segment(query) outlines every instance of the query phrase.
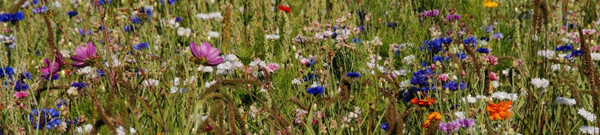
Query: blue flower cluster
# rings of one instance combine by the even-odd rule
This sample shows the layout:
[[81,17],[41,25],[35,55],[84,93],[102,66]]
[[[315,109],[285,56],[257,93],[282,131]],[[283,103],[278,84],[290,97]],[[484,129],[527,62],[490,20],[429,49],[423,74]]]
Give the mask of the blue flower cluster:
[[472,36],[471,36],[469,37],[468,37],[464,39],[463,40],[463,44],[468,45],[473,44],[471,45],[476,45],[477,44],[477,40],[476,37]]
[[568,45],[559,46],[554,49],[557,51],[570,51],[574,49],[572,48],[574,48],[572,44],[566,44]]
[[427,50],[431,52],[431,51],[436,52],[442,51],[442,39],[438,38],[435,38],[435,39],[431,41],[427,40],[426,39],[423,43],[427,48]]
[[360,73],[356,72],[349,72],[349,74],[348,72],[346,76],[350,78],[359,78],[361,76]]
[[3,68],[0,68],[0,78],[7,76],[10,78],[12,77],[13,74],[14,76],[14,69],[11,67],[7,66]]
[[16,13],[6,13],[0,14],[0,22],[14,22],[19,21],[24,19],[25,17],[24,13],[21,11],[20,11]]
[[306,89],[306,91],[308,94],[317,95],[321,95],[323,93],[324,89],[324,87],[320,86],[314,86],[316,87],[311,87]]
[[453,81],[451,81],[447,82],[447,83],[443,85],[443,89],[448,89],[452,91],[461,90],[467,89],[466,88],[466,84],[463,82],[458,83]]
[[41,129],[44,127],[49,130],[54,128],[58,126],[62,123],[62,120],[59,118],[60,112],[53,108],[46,108],[44,109],[33,109],[31,114],[30,112],[29,116],[29,120],[31,124],[32,123],[34,127],[34,129]]
[[16,91],[25,91],[29,89],[29,86],[21,81],[20,80],[16,82],[14,89]]
[[486,53],[486,54],[490,52],[488,48],[485,48],[481,47],[476,50],[476,51],[480,53]]
[[417,85],[425,87],[429,86],[431,84],[428,81],[433,74],[433,71],[430,69],[423,69],[425,70],[420,70],[414,73],[413,72],[413,76],[410,81],[412,85]]
[[71,87],[75,87],[80,90],[85,88],[88,84],[83,82],[74,82],[76,83],[72,83],[71,86]]
[[134,49],[136,50],[147,49],[149,46],[150,45],[146,42],[142,42],[144,43],[140,43],[133,46]]

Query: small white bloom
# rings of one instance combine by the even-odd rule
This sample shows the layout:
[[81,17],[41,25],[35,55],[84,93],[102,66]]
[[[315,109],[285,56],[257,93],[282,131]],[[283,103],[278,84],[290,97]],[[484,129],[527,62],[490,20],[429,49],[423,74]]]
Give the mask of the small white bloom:
[[67,90],[67,94],[70,95],[77,95],[78,94],[77,89],[77,87],[71,87]]
[[596,120],[596,116],[593,113],[589,112],[582,108],[580,108],[577,113],[583,117],[590,122],[594,122]]
[[52,3],[52,6],[56,8],[59,8],[63,5],[58,1],[56,1]]
[[558,97],[557,96],[556,101],[558,104],[571,106],[576,104],[576,100],[574,99],[572,99],[564,97]]
[[208,73],[213,72],[214,69],[212,67],[208,66],[202,66],[202,65],[197,68],[198,71]]
[[295,84],[300,84],[303,82],[301,80],[296,78],[297,79],[292,80],[292,82],[290,83]]
[[500,92],[497,92],[493,93],[491,97],[496,99],[503,100],[507,99],[510,100],[516,100],[518,97],[519,96],[515,93]]
[[405,57],[404,56],[403,61],[404,63],[410,65],[412,65],[415,58],[415,56],[414,55],[410,55]]
[[559,64],[555,64],[551,65],[551,70],[553,71],[557,71],[561,69],[561,65]]
[[266,35],[266,39],[270,39],[275,40],[280,38],[280,36],[276,34],[269,34],[271,35]]
[[175,28],[179,27],[179,22],[177,22],[175,18],[171,18],[173,19],[169,19],[169,21],[167,21],[167,24],[170,26],[168,27]]
[[498,86],[500,85],[498,81],[492,81],[491,83],[494,88],[500,87]]
[[600,60],[600,53],[592,53],[590,54],[592,59],[592,60],[596,61]]
[[126,135],[125,130],[123,126],[119,126],[116,130],[116,134],[119,135]]
[[130,128],[130,134],[136,134],[137,132],[138,131],[134,128]]
[[549,58],[549,59],[554,57],[555,53],[553,50],[539,50],[537,53],[538,56],[543,56],[541,57]]
[[534,78],[531,80],[531,84],[532,84],[537,88],[545,88],[549,85],[549,81],[547,79],[541,78]]
[[211,31],[209,32],[208,33],[208,37],[214,38],[219,37],[220,33],[215,31]]
[[462,119],[466,118],[465,115],[465,113],[461,111],[458,111],[453,114],[459,118],[463,118]]
[[470,94],[465,98],[463,98],[463,102],[466,101],[469,103],[476,103],[477,102],[477,98],[476,97],[472,97]]
[[179,27],[177,31],[177,33],[180,37],[181,36],[189,37],[191,33],[191,29],[187,28]]
[[207,82],[205,83],[205,87],[208,88],[215,84],[216,82],[216,80],[212,80],[214,81]]
[[154,79],[147,79],[149,80],[144,80],[143,83],[143,85],[147,87],[148,86],[158,86],[159,85],[159,81]]
[[402,70],[395,70],[391,73],[394,74],[396,76],[403,76],[407,75],[407,71],[404,69],[400,69]]
[[579,129],[581,133],[588,134],[599,134],[600,132],[600,128],[596,127],[588,126],[581,126]]

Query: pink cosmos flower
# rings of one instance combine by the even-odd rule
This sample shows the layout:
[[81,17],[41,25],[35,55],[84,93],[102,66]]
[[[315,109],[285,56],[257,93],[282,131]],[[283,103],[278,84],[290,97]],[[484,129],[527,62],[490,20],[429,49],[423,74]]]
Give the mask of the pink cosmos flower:
[[490,72],[489,75],[489,79],[492,81],[498,81],[499,80],[499,76],[495,75],[497,74],[493,72]]
[[45,67],[42,67],[41,70],[42,73],[41,77],[46,78],[50,77],[50,75],[57,75],[58,71],[59,71],[60,65],[58,61],[56,61],[50,62],[52,61],[46,58],[47,59],[44,59]]
[[268,70],[269,72],[273,72],[279,68],[279,64],[273,63],[272,63],[268,65]]
[[87,47],[81,46],[77,47],[75,50],[75,55],[70,57],[70,59],[74,62],[70,64],[73,65],[71,66],[78,68],[82,68],[86,66],[86,62],[89,60],[94,58],[97,57],[97,53],[95,45],[91,42],[88,42]]
[[583,29],[582,31],[583,35],[591,35],[595,33],[596,31],[593,29]]
[[305,58],[302,58],[301,60],[301,64],[303,65],[307,65],[305,64],[309,63],[309,60]]
[[19,99],[22,98],[28,97],[29,93],[26,91],[18,91],[14,93],[14,97]]
[[199,64],[203,64],[211,66],[215,66],[218,65],[223,62],[223,58],[219,56],[220,52],[217,48],[213,47],[212,47],[210,43],[204,42],[200,45],[200,47],[197,46],[196,43],[192,42],[191,44],[190,42],[190,49],[194,57],[197,58],[196,63]]

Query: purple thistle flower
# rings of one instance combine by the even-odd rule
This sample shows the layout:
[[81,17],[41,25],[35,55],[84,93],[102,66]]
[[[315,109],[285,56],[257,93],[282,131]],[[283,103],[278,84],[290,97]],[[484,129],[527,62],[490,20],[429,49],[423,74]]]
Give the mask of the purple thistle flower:
[[95,45],[91,42],[88,42],[88,43],[87,47],[79,46],[79,47],[75,49],[75,55],[70,57],[73,62],[71,64],[73,67],[82,68],[86,66],[86,61],[95,57],[96,57],[96,49]]
[[470,118],[464,119],[460,118],[462,119],[456,119],[455,122],[456,123],[460,124],[460,127],[464,127],[467,128],[471,127],[475,125],[475,123],[474,119]]
[[453,21],[460,20],[461,19],[461,15],[459,14],[448,14],[447,16],[446,14],[446,19],[450,21],[451,22],[455,22]]
[[438,129],[445,132],[454,132],[459,130],[460,128],[460,124],[456,122],[449,122],[447,123],[441,123],[440,122],[439,127]]
[[223,62],[223,58],[219,56],[220,52],[217,48],[211,46],[211,44],[207,42],[204,42],[198,47],[195,42],[191,42],[193,43],[190,43],[190,49],[194,57],[197,58],[196,63],[199,64],[203,64],[211,66],[215,66]]
[[432,10],[424,11],[423,16],[428,17],[434,17],[439,15],[439,10],[435,9]]

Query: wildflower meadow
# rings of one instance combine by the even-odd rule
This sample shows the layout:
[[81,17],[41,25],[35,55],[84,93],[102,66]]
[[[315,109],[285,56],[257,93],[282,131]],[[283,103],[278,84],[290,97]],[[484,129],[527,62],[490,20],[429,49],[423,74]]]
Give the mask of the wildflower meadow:
[[350,135],[427,135],[431,134],[476,135],[600,134],[600,78],[598,71],[600,64],[600,12],[597,0],[2,0],[0,6],[0,135],[58,134],[177,135],[197,134],[234,135],[311,135],[315,134]]

